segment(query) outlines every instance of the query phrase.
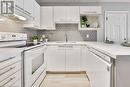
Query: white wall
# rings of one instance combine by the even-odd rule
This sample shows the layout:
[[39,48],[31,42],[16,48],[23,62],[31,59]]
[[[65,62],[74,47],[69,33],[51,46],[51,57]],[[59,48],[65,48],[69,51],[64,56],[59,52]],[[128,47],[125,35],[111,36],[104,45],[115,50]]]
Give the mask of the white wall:
[[[37,33],[37,31],[36,30],[26,29],[23,28],[23,24],[19,22],[17,22],[13,20],[0,16],[0,32],[14,32],[23,33],[27,33],[28,35],[28,40],[32,35],[36,35]],[[1,21],[2,18],[3,21]]]

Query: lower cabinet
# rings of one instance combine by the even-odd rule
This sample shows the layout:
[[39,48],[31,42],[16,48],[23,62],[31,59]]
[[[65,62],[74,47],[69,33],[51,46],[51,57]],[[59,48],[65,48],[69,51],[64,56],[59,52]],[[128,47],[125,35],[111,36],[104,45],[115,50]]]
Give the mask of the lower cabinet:
[[81,71],[87,71],[87,61],[88,55],[87,57],[88,51],[88,50],[86,46],[87,45],[82,45],[81,48]]
[[17,53],[19,54],[14,55],[16,54],[12,55],[14,54],[12,54],[9,59],[2,61],[0,61],[0,87],[21,87],[22,86],[21,81],[22,78],[21,77],[22,72],[21,69],[22,68],[21,65],[22,61],[21,63],[21,53]]
[[60,45],[58,46],[48,46],[46,51],[45,56],[47,60],[47,71],[65,71],[65,64],[66,66],[65,61],[65,50],[64,46]]
[[81,48],[82,47],[73,45],[69,45],[67,46],[66,47],[66,71],[80,71],[80,67],[81,59],[80,61],[81,53]]
[[80,46],[68,45],[57,45],[53,46],[55,45],[51,46],[53,45],[49,46],[48,45],[46,53],[45,56],[46,54],[47,64],[47,71],[80,71],[81,59],[80,61],[81,54],[81,50],[80,52],[81,47]]

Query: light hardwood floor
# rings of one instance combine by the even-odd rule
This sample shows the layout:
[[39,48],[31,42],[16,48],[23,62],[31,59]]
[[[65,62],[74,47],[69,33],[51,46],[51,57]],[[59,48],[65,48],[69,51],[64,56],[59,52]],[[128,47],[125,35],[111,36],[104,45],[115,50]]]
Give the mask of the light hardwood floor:
[[45,78],[40,87],[90,87],[90,85],[87,77],[86,74],[47,74],[46,78]]

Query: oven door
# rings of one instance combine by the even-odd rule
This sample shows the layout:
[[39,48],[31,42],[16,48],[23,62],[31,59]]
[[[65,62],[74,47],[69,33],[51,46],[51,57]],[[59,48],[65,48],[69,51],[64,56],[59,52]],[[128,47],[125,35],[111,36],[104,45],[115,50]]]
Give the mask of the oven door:
[[24,60],[24,73],[25,87],[31,87],[33,84],[38,78],[45,69],[46,67],[46,63],[44,57],[44,47],[43,46],[39,47],[38,47],[25,51],[24,57],[25,55]]

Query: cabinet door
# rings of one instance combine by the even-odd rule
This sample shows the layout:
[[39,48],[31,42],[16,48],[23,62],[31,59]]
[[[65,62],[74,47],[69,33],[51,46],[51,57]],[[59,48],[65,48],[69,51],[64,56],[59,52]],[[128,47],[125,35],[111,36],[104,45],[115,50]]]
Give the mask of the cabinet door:
[[82,46],[81,49],[81,70],[83,71],[87,71],[87,63],[88,59],[87,61],[88,56],[87,53],[88,55],[88,50],[86,46]]
[[106,19],[105,24],[106,24],[105,29],[105,38],[106,38],[111,41],[118,42],[124,42],[125,39],[127,39],[127,35],[128,35],[127,33],[128,29],[127,30],[128,22],[128,12],[124,12],[112,11],[111,12],[107,11],[105,15],[106,15]]
[[66,18],[67,20],[65,21],[74,22],[79,22],[79,16],[80,18],[79,13],[79,7],[77,6],[70,6],[66,7],[66,13],[67,17]]
[[41,7],[41,28],[48,30],[55,30],[55,28],[53,16],[53,7],[46,6],[48,7]]
[[79,7],[77,6],[58,6],[54,7],[54,21],[57,22],[63,22],[68,23],[71,22],[69,23],[73,22],[76,23],[74,22],[79,22]]
[[45,56],[47,60],[47,71],[65,71],[65,50],[64,46],[59,46],[61,45],[57,46],[48,46],[46,51]]
[[55,6],[54,9],[54,22],[57,22],[66,21],[66,6]]
[[81,59],[80,61],[81,55],[81,50],[80,46],[68,45],[66,47],[66,71],[80,71],[80,63]]
[[35,25],[36,27],[40,27],[40,6],[35,0],[34,3],[34,17]]
[[80,14],[101,14],[102,13],[102,9],[101,6],[80,6]]
[[33,0],[24,0],[24,10],[31,16],[33,16]]
[[16,5],[20,7],[21,8],[25,7],[24,6],[24,0],[15,0]]

